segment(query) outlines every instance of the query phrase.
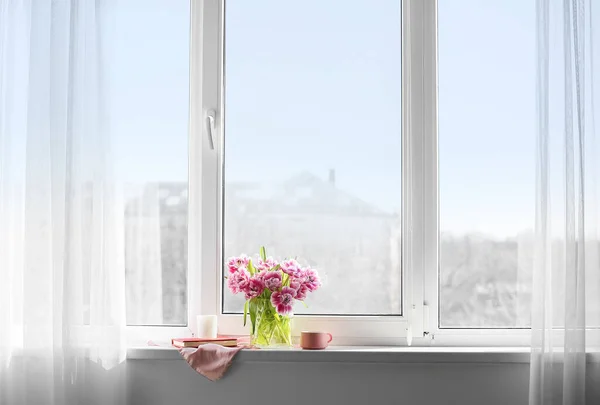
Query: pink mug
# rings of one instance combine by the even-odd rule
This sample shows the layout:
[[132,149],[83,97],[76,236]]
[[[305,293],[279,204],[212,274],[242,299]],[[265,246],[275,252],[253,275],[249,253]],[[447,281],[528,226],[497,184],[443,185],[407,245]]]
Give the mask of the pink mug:
[[300,345],[303,349],[316,350],[325,349],[332,340],[332,336],[330,333],[320,332],[301,332]]

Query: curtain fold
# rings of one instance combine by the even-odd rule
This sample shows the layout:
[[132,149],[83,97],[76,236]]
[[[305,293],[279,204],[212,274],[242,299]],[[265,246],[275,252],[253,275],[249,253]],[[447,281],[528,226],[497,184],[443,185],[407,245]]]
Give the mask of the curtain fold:
[[21,404],[101,404],[124,403],[122,367],[115,367],[124,360],[125,297],[124,246],[124,209],[112,165],[113,160],[103,72],[110,63],[105,56],[105,40],[110,33],[107,3],[101,0],[27,1],[0,0],[0,403]]
[[586,353],[598,347],[597,329],[600,325],[600,278],[598,225],[598,159],[600,155],[595,134],[595,123],[600,113],[595,103],[599,85],[594,80],[594,73],[598,68],[598,48],[597,27],[600,22],[596,14],[597,0],[536,0],[537,16],[537,116],[536,237],[533,279],[532,316],[532,342],[529,403],[533,405],[542,404],[584,404],[586,389]]

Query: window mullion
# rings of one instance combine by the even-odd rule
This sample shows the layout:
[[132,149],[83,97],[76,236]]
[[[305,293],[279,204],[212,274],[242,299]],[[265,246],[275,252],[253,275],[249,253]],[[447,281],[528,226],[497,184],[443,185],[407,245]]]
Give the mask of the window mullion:
[[438,149],[437,126],[437,0],[427,0],[423,2],[424,8],[423,35],[423,114],[423,164],[424,186],[423,195],[424,201],[423,224],[423,261],[424,295],[423,300],[428,307],[428,317],[429,324],[424,326],[424,331],[430,331],[437,327],[439,294],[437,290],[438,282],[439,250],[438,245],[439,241],[438,176]]
[[[188,325],[195,331],[196,314],[217,314],[218,308],[220,286],[218,274],[219,229],[218,222],[220,205],[219,186],[219,159],[222,149],[222,117],[220,105],[221,83],[220,76],[221,64],[222,0],[192,0],[190,88],[190,154],[189,173],[190,179],[188,279]],[[211,134],[209,115],[214,115],[214,126]],[[208,268],[214,271],[201,271]]]
[[437,264],[437,151],[435,127],[435,92],[436,88],[435,59],[435,18],[436,0],[405,0],[404,5],[404,25],[403,84],[404,160],[403,168],[404,194],[404,210],[403,266],[405,277],[405,313],[410,322],[410,335],[416,339],[421,338],[425,329],[423,323],[424,281],[426,273],[433,271]]

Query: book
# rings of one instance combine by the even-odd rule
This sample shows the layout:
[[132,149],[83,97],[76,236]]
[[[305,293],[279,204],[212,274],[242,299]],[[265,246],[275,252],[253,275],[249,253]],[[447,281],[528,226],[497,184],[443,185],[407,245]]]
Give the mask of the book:
[[171,342],[174,347],[181,348],[187,347],[196,348],[202,345],[211,343],[216,344],[227,347],[237,347],[237,339],[232,337],[208,338],[197,338],[194,337],[190,338],[173,338]]

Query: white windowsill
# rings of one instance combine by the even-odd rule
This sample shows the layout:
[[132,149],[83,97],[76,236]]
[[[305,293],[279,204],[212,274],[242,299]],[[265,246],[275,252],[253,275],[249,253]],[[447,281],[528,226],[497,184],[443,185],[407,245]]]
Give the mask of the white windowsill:
[[[298,349],[290,349],[284,350],[278,349],[242,350],[235,358],[235,362],[338,362],[361,363],[530,363],[530,348],[488,347],[396,347],[374,346],[332,346],[326,349],[314,351]],[[178,360],[182,358],[175,348],[165,347],[137,347],[127,349],[127,360]]]

